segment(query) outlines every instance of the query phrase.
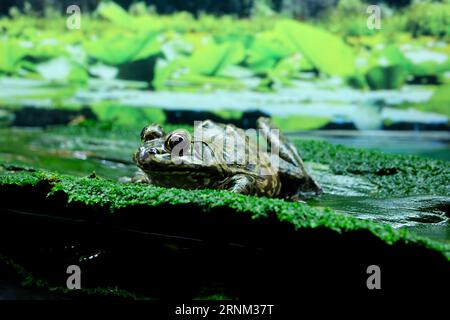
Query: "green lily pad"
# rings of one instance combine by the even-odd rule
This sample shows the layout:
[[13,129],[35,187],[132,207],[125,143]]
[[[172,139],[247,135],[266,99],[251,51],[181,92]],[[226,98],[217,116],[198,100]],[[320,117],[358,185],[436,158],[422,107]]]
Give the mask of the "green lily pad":
[[18,41],[14,40],[4,39],[0,39],[0,71],[11,73],[13,73],[17,71],[19,67],[19,62],[28,54],[28,50],[21,45]]
[[161,45],[158,39],[156,33],[142,33],[137,35],[130,33],[112,33],[112,32],[99,39],[86,42],[85,46],[88,54],[100,61],[112,65],[116,65],[143,59],[160,52]]
[[388,46],[370,58],[369,64],[373,67],[368,69],[367,73],[364,75],[369,86],[372,90],[391,89],[399,89],[406,81],[410,65],[408,61],[400,50],[394,46]]
[[278,32],[280,38],[284,39],[286,45],[294,52],[299,52],[303,54],[309,62],[322,72],[330,75],[343,76],[348,76],[355,73],[355,56],[351,48],[344,43],[341,38],[321,29],[306,24],[288,20],[284,20],[279,22],[274,29]]

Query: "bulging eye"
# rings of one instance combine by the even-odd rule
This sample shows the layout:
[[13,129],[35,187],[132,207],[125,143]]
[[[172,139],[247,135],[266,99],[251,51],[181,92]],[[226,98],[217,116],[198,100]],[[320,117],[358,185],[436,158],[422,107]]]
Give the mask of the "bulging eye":
[[185,135],[179,133],[175,133],[171,135],[170,135],[166,141],[166,147],[168,150],[172,150],[176,145],[181,144],[182,144],[182,147],[184,147],[184,145],[187,141],[187,139]]
[[152,124],[148,126],[143,128],[140,134],[141,141],[143,142],[148,141],[162,137],[164,134],[164,130],[159,125],[155,124]]

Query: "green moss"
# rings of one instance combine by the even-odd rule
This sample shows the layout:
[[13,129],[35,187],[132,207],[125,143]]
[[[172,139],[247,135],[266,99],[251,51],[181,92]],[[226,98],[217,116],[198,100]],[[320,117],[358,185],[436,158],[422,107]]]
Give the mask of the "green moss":
[[37,170],[20,170],[16,167],[9,168],[3,164],[3,169],[0,173],[0,188],[10,185],[16,185],[20,186],[41,184],[46,185],[50,191],[46,197],[50,198],[57,193],[67,194],[68,204],[75,202],[94,207],[102,207],[113,213],[120,209],[139,205],[151,207],[166,205],[181,207],[188,205],[196,207],[205,213],[212,213],[223,208],[227,208],[239,214],[249,214],[253,220],[264,219],[275,215],[279,221],[287,222],[293,225],[296,230],[306,228],[316,228],[321,227],[340,233],[366,229],[389,245],[401,241],[405,243],[412,243],[440,251],[450,260],[450,246],[424,238],[415,236],[404,230],[395,230],[389,226],[355,218],[351,216],[336,213],[329,209],[312,208],[306,204],[297,202],[290,202],[279,199],[270,199],[262,197],[244,196],[224,191],[210,190],[185,190],[172,188],[168,189],[154,186],[135,184],[124,184],[96,177],[85,177],[81,178],[64,175],[58,175],[48,172]]
[[192,299],[195,300],[236,300],[238,299],[233,299],[228,296],[227,296],[223,294],[214,294],[210,295],[202,296]]
[[436,160],[432,160],[416,156],[402,155],[391,155],[376,151],[352,148],[348,148],[341,145],[334,145],[321,141],[313,141],[297,140],[296,143],[304,160],[329,165],[333,173],[345,175],[356,175],[363,176],[378,187],[376,193],[372,196],[395,196],[418,195],[446,195],[450,194],[450,167],[446,161]]
[[[14,165],[2,164],[0,167],[0,180],[2,185],[8,185],[12,184],[20,186],[28,186],[26,185],[36,186],[40,182],[44,180],[49,181],[58,180],[57,176],[43,171],[37,171],[31,168],[21,167]],[[5,171],[9,172],[8,174],[5,174]],[[12,172],[16,172],[13,174],[9,174]]]

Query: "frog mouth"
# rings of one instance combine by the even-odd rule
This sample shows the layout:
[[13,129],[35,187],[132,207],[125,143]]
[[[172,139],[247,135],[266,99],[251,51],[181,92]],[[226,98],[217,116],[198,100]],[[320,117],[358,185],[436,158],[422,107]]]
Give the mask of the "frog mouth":
[[134,157],[134,161],[144,172],[149,172],[169,174],[171,172],[178,172],[176,173],[185,172],[190,173],[207,172],[216,173],[221,170],[213,163],[208,163],[199,159],[194,158],[191,156],[181,156],[175,159],[169,154],[160,154],[144,155],[138,151]]
[[178,164],[172,163],[168,164],[156,163],[143,163],[137,165],[144,171],[150,173],[154,173],[170,175],[172,173],[186,173],[190,174],[195,173],[213,173],[217,174],[220,170],[217,166],[212,165],[196,164],[195,165],[191,164]]

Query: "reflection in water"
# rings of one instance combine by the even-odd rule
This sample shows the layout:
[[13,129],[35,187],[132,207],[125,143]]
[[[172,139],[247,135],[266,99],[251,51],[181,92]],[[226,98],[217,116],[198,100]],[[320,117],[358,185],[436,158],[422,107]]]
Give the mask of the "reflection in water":
[[337,212],[346,214],[350,214],[358,218],[372,220],[377,222],[389,224],[395,228],[405,228],[415,233],[427,236],[436,240],[445,241],[450,241],[450,227],[449,223],[450,213],[450,197],[440,196],[414,196],[401,198],[381,199],[375,199],[367,197],[357,196],[346,196],[329,194],[325,194],[320,197],[310,201],[311,205],[331,208]]
[[136,170],[135,166],[131,160],[131,155],[138,142],[136,140],[136,145],[125,140],[113,140],[104,138],[63,134],[39,129],[14,129],[1,129],[0,134],[0,160],[15,163],[77,176],[86,176],[94,172],[99,176],[115,180],[125,176],[132,176]]

